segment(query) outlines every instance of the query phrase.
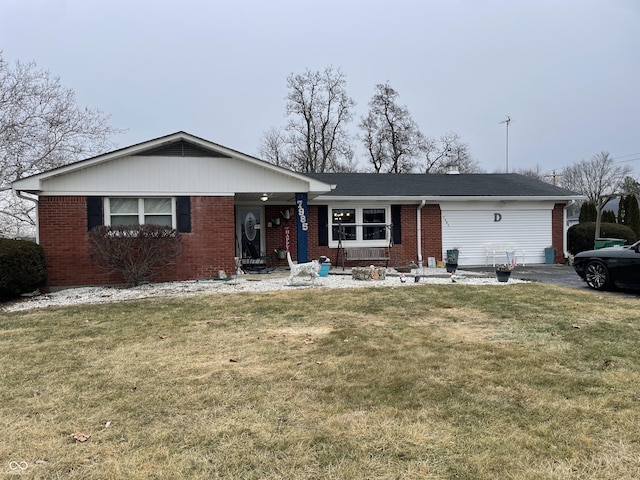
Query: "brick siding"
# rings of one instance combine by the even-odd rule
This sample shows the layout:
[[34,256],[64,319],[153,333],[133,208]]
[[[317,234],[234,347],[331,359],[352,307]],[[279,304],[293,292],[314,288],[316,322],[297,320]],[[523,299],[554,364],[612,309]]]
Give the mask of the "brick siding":
[[561,203],[556,203],[552,211],[552,245],[555,250],[555,254],[554,263],[564,263],[564,252],[563,248],[564,242],[564,228],[563,223],[564,215],[563,215],[565,204]]
[[216,278],[220,270],[224,270],[228,276],[235,274],[235,239],[234,198],[230,196],[202,197],[193,196],[191,200],[191,215],[192,231],[188,233],[182,233],[183,245],[183,252],[179,261],[175,274],[166,280],[175,279],[182,280]]
[[41,196],[38,203],[39,233],[40,244],[44,249],[48,272],[48,285],[53,287],[62,286],[71,286],[115,283],[117,279],[111,278],[102,271],[98,271],[91,260],[88,247],[87,224],[87,211],[86,196]]
[[[98,284],[115,284],[124,283],[117,275],[109,275],[94,265],[89,254],[87,231],[87,205],[85,196],[41,196],[39,202],[40,242],[45,252],[49,276],[48,287],[61,287]],[[176,265],[154,281],[168,281],[216,278],[221,269],[231,276],[235,270],[234,258],[236,254],[234,198],[230,196],[210,197],[193,196],[191,200],[191,233],[182,233],[183,250]],[[283,232],[286,225],[291,229],[291,252],[293,259],[297,260],[296,243],[296,216],[286,219],[281,214],[292,205],[266,205],[262,230],[265,237],[266,251],[275,266],[286,267],[288,261],[278,259],[275,251],[283,246]],[[416,218],[417,204],[401,207],[402,237],[401,242],[395,245],[391,253],[390,266],[405,265],[412,261],[417,261],[417,225]],[[442,258],[442,234],[440,205],[428,204],[421,209],[422,249],[423,261],[426,266],[427,257]],[[334,265],[337,261],[337,249],[318,245],[318,206],[309,205],[309,258],[328,257]],[[552,244],[556,250],[555,262],[563,262],[563,204],[557,203],[552,212]],[[275,218],[280,218],[280,225],[267,224]]]
[[[40,242],[45,252],[48,271],[48,288],[86,285],[119,284],[124,282],[118,275],[110,275],[95,265],[90,257],[87,231],[87,205],[85,196],[42,196],[39,200],[39,226]],[[183,249],[176,265],[171,267],[154,281],[167,281],[214,278],[223,269],[229,276],[235,272],[235,237],[234,205],[233,197],[191,197],[192,232],[182,233]]]

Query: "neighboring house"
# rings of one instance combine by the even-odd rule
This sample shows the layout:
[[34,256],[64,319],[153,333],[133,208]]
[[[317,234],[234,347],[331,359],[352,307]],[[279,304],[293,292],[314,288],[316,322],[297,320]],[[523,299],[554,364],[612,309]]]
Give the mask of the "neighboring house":
[[258,252],[270,254],[275,264],[286,266],[286,261],[276,256],[274,251],[286,247],[299,262],[325,255],[336,262],[341,231],[343,247],[389,247],[392,243],[390,265],[424,262],[430,257],[441,261],[446,250],[458,246],[461,265],[485,264],[485,244],[510,242],[526,252],[526,263],[545,263],[544,247],[555,246],[557,262],[563,259],[566,218],[565,205],[582,196],[517,174],[472,174],[454,175],[353,173],[349,174],[299,174],[183,132],[178,132],[16,181],[12,186],[17,193],[33,198],[38,204],[38,241],[46,252],[50,288],[95,284],[121,283],[121,279],[106,274],[91,262],[86,233],[96,225],[156,223],[174,227],[183,238],[183,251],[177,264],[159,280],[214,279],[220,270],[235,272],[236,259]]

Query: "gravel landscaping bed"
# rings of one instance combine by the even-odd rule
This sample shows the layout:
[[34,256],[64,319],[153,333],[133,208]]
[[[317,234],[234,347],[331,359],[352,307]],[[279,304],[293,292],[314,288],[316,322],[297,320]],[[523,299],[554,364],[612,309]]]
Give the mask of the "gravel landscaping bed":
[[453,278],[442,269],[433,269],[425,268],[417,283],[414,274],[407,274],[403,277],[391,268],[384,279],[364,281],[353,280],[349,271],[339,269],[325,277],[318,278],[313,282],[301,278],[289,286],[288,279],[288,271],[278,271],[266,274],[240,275],[223,280],[206,280],[147,284],[128,288],[108,286],[71,288],[51,293],[35,294],[1,305],[0,311],[10,312],[58,306],[106,303],[158,297],[164,298],[208,294],[229,294],[243,292],[263,292],[286,289],[351,288],[376,288],[393,286],[407,288],[436,284],[447,284],[453,286],[465,284],[505,286],[524,282],[513,278],[508,283],[499,283],[493,275],[489,276],[484,274],[459,271]]

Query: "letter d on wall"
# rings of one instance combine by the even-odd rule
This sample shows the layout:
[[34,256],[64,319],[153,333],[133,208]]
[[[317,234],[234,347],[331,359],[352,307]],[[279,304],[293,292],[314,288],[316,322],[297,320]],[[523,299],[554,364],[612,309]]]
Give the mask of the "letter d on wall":
[[502,215],[499,213],[494,213],[494,222],[500,222],[502,219]]

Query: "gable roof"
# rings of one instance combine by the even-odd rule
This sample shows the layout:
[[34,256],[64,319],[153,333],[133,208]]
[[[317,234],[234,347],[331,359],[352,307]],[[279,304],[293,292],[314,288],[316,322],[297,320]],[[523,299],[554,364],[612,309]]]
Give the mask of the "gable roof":
[[451,200],[467,200],[480,197],[489,197],[499,199],[573,200],[582,199],[583,195],[519,174],[387,174],[365,173],[312,173],[307,175],[324,182],[336,185],[333,190],[320,196],[318,200],[352,199],[357,196],[371,199],[380,197],[411,200],[447,198]]
[[[297,173],[179,130],[171,134],[66,165],[15,181],[12,185],[13,190],[37,194],[46,192],[56,194],[106,194],[117,192],[109,183],[124,183],[123,191],[134,193],[137,184],[132,179],[139,175],[147,178],[147,185],[139,191],[160,194],[236,194],[237,200],[256,201],[263,192],[268,192],[272,201],[292,202],[291,192],[308,192],[310,200],[314,198],[319,201],[354,200],[362,199],[373,200],[383,198],[387,201],[436,201],[440,200],[503,199],[568,201],[584,199],[582,195],[518,174],[387,174],[365,173]],[[171,181],[159,178],[159,173],[154,177],[146,173],[161,169]],[[138,169],[123,169],[123,162],[129,164],[138,162]],[[223,178],[226,174],[234,178],[234,183]],[[199,160],[185,163],[188,158]],[[187,169],[192,173],[190,178],[186,173]]]
[[[15,181],[12,185],[13,190],[38,194],[49,192],[56,194],[90,194],[94,192],[108,193],[116,191],[112,185],[122,183],[122,191],[134,193],[137,185],[143,183],[136,178],[150,177],[140,191],[173,194],[186,193],[191,187],[194,194],[222,193],[227,194],[242,192],[245,200],[257,199],[262,192],[269,192],[274,200],[280,195],[282,200],[293,198],[290,192],[308,192],[312,197],[332,188],[320,180],[297,173],[190,134],[181,131],[56,168]],[[225,175],[234,182],[224,180]]]

